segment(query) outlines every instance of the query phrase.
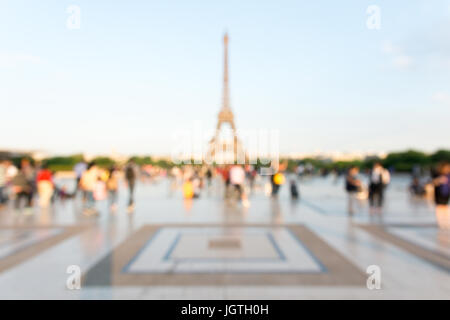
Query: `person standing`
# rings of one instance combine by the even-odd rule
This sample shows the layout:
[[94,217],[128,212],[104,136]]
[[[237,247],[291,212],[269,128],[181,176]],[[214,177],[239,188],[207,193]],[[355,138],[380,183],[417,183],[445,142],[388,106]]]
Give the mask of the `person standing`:
[[48,207],[49,204],[54,191],[54,186],[53,182],[52,173],[48,168],[46,164],[43,164],[38,172],[36,179],[38,195],[39,195],[39,203],[40,207],[44,208]]
[[252,192],[254,188],[254,184],[256,177],[257,172],[255,169],[252,165],[247,165],[245,166],[246,178],[248,179],[249,183],[250,194]]
[[230,176],[230,166],[228,165],[223,166],[225,167],[220,168],[220,174],[222,177],[224,188],[224,198],[228,198],[229,194]]
[[111,212],[115,212],[117,209],[118,188],[118,173],[117,169],[113,166],[114,167],[111,167],[109,171],[109,175],[107,180],[106,185],[108,193],[108,196],[110,204],[110,208]]
[[212,184],[212,179],[213,175],[212,171],[210,167],[208,167],[206,171],[207,187],[210,188]]
[[294,177],[291,177],[290,182],[290,191],[291,199],[294,200],[298,200],[299,198],[299,189],[297,185],[296,178],[295,174]]
[[299,189],[297,185],[297,179],[298,175],[297,170],[298,170],[297,165],[295,165],[292,171],[289,175],[290,185],[290,190],[291,200],[298,200],[300,195],[299,193]]
[[125,176],[126,182],[128,186],[129,192],[129,196],[128,207],[127,209],[128,213],[132,213],[134,210],[134,191],[136,179],[136,171],[134,161],[131,159],[125,169]]
[[249,206],[249,202],[246,195],[244,188],[245,179],[246,175],[245,171],[243,167],[239,165],[233,165],[230,170],[229,173],[230,184],[231,184],[234,190],[238,192],[239,198],[241,200],[244,207],[248,207]]
[[83,214],[88,215],[96,214],[94,193],[97,181],[99,176],[97,166],[92,162],[87,165],[87,170],[83,172],[80,180],[80,184],[81,188],[86,196],[86,200],[84,206]]
[[369,197],[370,213],[380,213],[383,204],[384,198],[384,192],[386,187],[390,181],[390,176],[389,171],[382,166],[380,162],[376,162],[374,165],[369,177]]
[[21,166],[24,173],[28,181],[32,188],[32,197],[33,197],[37,190],[36,181],[36,171],[34,166],[30,161],[28,158],[23,158],[21,161]]
[[237,165],[233,165],[229,171],[229,175],[230,183],[234,190],[238,192],[240,199],[242,196],[243,190],[243,186],[245,179],[245,172],[241,166]]
[[279,190],[282,184],[284,184],[285,178],[283,173],[282,172],[278,172],[270,176],[271,180],[272,191],[271,193],[272,197],[277,197],[278,195]]
[[27,162],[22,161],[19,166],[19,170],[12,180],[12,190],[15,195],[15,209],[18,210],[20,209],[20,203],[22,199],[25,199],[25,207],[24,214],[28,215],[32,214],[33,187],[33,183],[29,178],[29,170],[27,167]]
[[271,196],[275,199],[278,195],[279,190],[281,186],[282,185],[283,185],[285,181],[285,177],[283,172],[287,169],[287,162],[283,162],[276,165],[272,164],[272,168],[274,171],[274,175],[273,173],[270,177],[271,189]]
[[194,189],[191,177],[184,182],[182,186],[182,190],[183,198],[187,200],[190,200],[194,198]]
[[7,170],[6,163],[7,162],[2,159],[0,159],[0,205],[2,205],[7,202],[6,192],[7,176],[6,177]]
[[6,174],[7,182],[11,182],[13,178],[17,175],[18,171],[18,168],[9,160],[7,160],[5,164],[6,168]]
[[4,197],[5,195],[7,202],[10,198],[10,195],[15,193],[10,189],[12,189],[13,181],[14,177],[18,174],[18,169],[10,160],[6,160],[4,164],[6,168],[6,185],[4,190]]
[[80,181],[83,174],[87,169],[88,165],[87,164],[84,160],[81,160],[81,161],[76,164],[75,163],[74,169],[73,169],[76,175],[77,185],[78,188]]
[[200,177],[199,172],[196,170],[195,170],[191,180],[193,187],[194,194],[194,198],[199,198],[202,186],[202,181]]
[[436,215],[438,226],[442,229],[450,230],[450,213],[449,209],[450,189],[450,163],[443,163],[438,166],[437,175],[433,180],[434,190],[435,195]]
[[357,200],[357,192],[360,191],[361,186],[361,182],[358,178],[359,168],[355,166],[353,166],[348,170],[346,178],[346,189],[348,196],[348,214],[353,216],[354,212],[354,204]]
[[87,169],[88,165],[83,158],[81,161],[76,164],[75,165],[73,169],[75,173],[76,177],[76,184],[75,195],[77,194],[78,190],[81,190],[82,192],[82,196],[83,202],[85,202],[87,197],[86,198],[86,194],[83,189],[81,185],[81,180],[84,173]]

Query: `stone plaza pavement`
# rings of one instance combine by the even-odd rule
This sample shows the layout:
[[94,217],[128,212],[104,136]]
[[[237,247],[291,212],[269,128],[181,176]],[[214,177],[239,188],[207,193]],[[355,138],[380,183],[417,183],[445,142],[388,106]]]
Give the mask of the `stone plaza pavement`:
[[[126,213],[127,190],[120,189],[119,209],[115,214],[110,213],[105,202],[98,203],[100,217],[86,217],[81,214],[81,199],[57,201],[47,210],[36,208],[31,216],[18,213],[8,207],[0,209],[0,299],[336,299],[450,299],[450,234],[437,229],[432,202],[425,200],[411,199],[407,192],[408,178],[395,176],[387,191],[386,207],[382,216],[369,218],[366,201],[362,201],[357,213],[351,219],[346,212],[347,201],[342,178],[336,181],[333,177],[304,179],[299,181],[301,197],[299,201],[290,201],[288,185],[283,185],[278,201],[264,195],[263,188],[257,188],[250,197],[251,205],[245,209],[237,202],[223,200],[220,181],[215,181],[210,189],[203,192],[200,198],[189,202],[183,200],[179,189],[172,189],[167,179],[138,184],[136,192],[136,211],[132,214]],[[72,265],[80,266],[82,274],[81,290],[66,289],[67,268]],[[368,290],[366,283],[368,276],[366,269],[373,264],[381,269],[381,290]]]

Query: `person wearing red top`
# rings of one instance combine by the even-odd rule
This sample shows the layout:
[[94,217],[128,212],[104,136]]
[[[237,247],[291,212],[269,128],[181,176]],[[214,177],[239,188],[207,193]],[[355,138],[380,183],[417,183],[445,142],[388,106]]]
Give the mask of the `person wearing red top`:
[[52,174],[50,170],[46,169],[41,169],[38,173],[37,178],[37,182],[43,181],[47,181],[52,182]]
[[52,173],[47,167],[45,163],[39,171],[36,178],[39,198],[39,204],[42,208],[46,208],[49,204],[54,191],[54,187],[53,182]]
[[225,165],[223,168],[219,169],[218,169],[222,178],[224,182],[224,189],[225,193],[224,194],[225,198],[227,198],[229,192],[228,192],[230,181],[230,167],[229,165]]

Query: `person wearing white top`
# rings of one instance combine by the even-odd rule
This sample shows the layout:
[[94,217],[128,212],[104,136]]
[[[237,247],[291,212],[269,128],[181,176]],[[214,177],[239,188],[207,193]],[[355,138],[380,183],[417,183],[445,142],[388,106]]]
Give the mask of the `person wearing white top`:
[[242,201],[242,203],[244,207],[248,207],[249,206],[249,202],[247,198],[244,190],[245,176],[245,171],[243,167],[238,165],[235,165],[231,167],[230,172],[230,182],[233,187],[237,190]]
[[384,168],[378,161],[374,165],[372,170],[370,174],[369,185],[369,201],[371,212],[377,212],[381,211],[381,208],[383,204],[384,196],[384,191],[385,187],[390,181],[390,175],[389,171]]

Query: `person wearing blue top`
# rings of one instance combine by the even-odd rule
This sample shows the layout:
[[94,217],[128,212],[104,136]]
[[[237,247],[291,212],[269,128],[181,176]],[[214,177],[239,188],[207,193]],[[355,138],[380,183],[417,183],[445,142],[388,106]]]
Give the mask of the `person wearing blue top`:
[[434,188],[434,192],[436,208],[436,216],[439,227],[443,229],[450,229],[450,213],[449,209],[450,189],[450,163],[443,163],[438,166],[437,175],[433,180]]

